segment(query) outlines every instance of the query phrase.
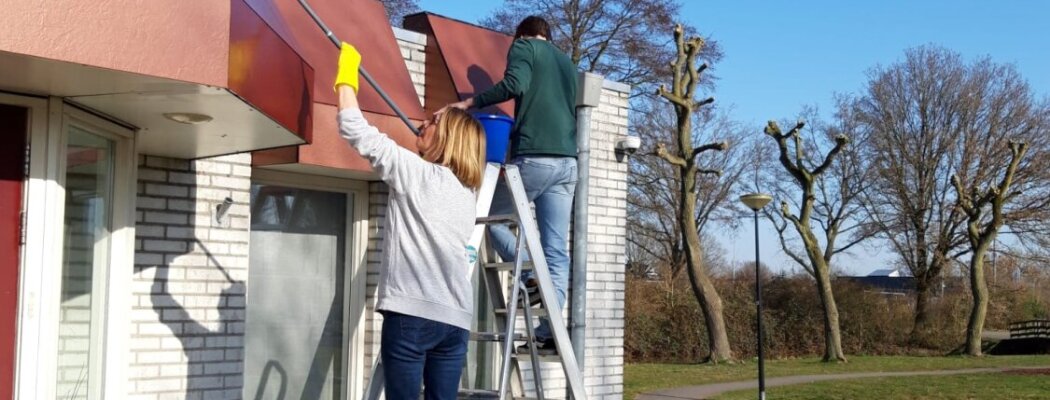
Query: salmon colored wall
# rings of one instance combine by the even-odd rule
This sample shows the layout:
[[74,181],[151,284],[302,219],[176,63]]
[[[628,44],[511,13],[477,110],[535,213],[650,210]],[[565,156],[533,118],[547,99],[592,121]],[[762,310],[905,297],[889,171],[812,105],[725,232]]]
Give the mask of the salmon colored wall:
[[0,50],[130,72],[216,86],[225,86],[227,81],[230,19],[230,1],[84,0],[20,0],[4,2],[0,18]]

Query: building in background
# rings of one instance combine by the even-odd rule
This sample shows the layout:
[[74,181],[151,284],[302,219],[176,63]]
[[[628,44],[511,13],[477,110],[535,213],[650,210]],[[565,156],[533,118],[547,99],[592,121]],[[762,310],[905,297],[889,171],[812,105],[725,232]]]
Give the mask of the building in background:
[[[373,312],[386,192],[363,160],[338,137],[333,82],[337,52],[294,0],[233,0],[226,2],[28,1],[9,3],[0,17],[0,236],[0,399],[227,398],[359,398],[378,345],[381,316]],[[381,4],[371,1],[314,0],[312,5],[339,36],[362,49],[365,67],[415,122],[446,103],[464,98],[502,78],[509,37],[432,13],[407,17],[405,29],[389,27]],[[626,135],[628,87],[608,81],[592,121],[586,382],[592,398],[621,399],[627,166],[615,153],[615,142]],[[363,86],[361,96],[367,118],[403,146],[412,148],[415,138],[373,90]],[[562,396],[557,370],[544,385],[551,396]],[[510,106],[489,111],[511,113]]]

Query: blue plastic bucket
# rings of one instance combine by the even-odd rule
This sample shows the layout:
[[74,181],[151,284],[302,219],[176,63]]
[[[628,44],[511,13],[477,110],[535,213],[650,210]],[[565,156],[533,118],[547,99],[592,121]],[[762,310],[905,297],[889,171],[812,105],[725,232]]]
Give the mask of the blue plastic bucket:
[[512,118],[506,116],[490,114],[473,114],[481,123],[485,131],[486,137],[486,159],[488,162],[503,163],[506,161],[507,148],[511,131],[514,121]]

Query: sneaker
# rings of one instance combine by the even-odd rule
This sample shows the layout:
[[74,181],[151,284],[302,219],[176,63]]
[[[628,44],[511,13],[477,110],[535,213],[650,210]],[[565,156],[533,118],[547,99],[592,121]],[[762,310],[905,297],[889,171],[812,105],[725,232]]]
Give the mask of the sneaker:
[[520,354],[530,354],[529,345],[537,345],[536,352],[537,356],[549,356],[558,355],[558,351],[553,338],[540,341],[531,341],[517,348],[517,352]]
[[[542,299],[539,291],[538,282],[535,278],[529,278],[525,283],[526,291],[528,295],[529,301],[529,306],[534,306],[540,304],[542,301]],[[523,302],[523,297],[518,300]]]

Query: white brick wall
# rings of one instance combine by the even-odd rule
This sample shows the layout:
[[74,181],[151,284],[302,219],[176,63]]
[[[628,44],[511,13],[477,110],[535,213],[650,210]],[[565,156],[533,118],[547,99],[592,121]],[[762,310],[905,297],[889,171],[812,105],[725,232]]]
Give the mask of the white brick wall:
[[424,92],[425,94],[425,50],[427,42],[426,35],[394,27],[393,29],[403,58],[409,71],[410,75],[421,104],[425,105]]
[[[615,143],[627,135],[628,100],[630,88],[622,84],[607,82],[601,96],[600,106],[593,110],[591,118],[590,145],[590,165],[588,255],[587,277],[588,285],[586,323],[587,329],[585,371],[585,385],[591,399],[621,400],[623,396],[623,376],[624,300],[626,253],[626,232],[627,162],[619,159],[615,151]],[[566,383],[559,363],[543,364],[545,394],[550,398],[564,398]],[[532,390],[532,382],[526,382],[527,389]]]
[[626,231],[627,163],[620,161],[614,151],[616,142],[627,135],[628,87],[607,84],[601,96],[601,105],[592,114],[590,145],[591,145],[588,250],[588,262],[587,329],[585,377],[589,395],[594,399],[621,400],[623,395],[623,375],[624,301],[626,250]]
[[[244,297],[248,263],[250,163],[249,153],[193,161],[149,156],[139,158],[135,268],[131,320],[128,395],[137,399],[241,399],[245,304]],[[213,207],[228,196],[235,201],[221,227],[213,223]],[[234,282],[228,281],[220,266]]]
[[377,287],[379,278],[381,247],[382,241],[386,234],[384,225],[387,209],[388,188],[383,182],[370,182],[369,187],[369,230],[366,263],[367,278],[365,344],[365,383],[366,387],[371,374],[371,368],[379,349],[381,339],[382,315],[375,312]]

